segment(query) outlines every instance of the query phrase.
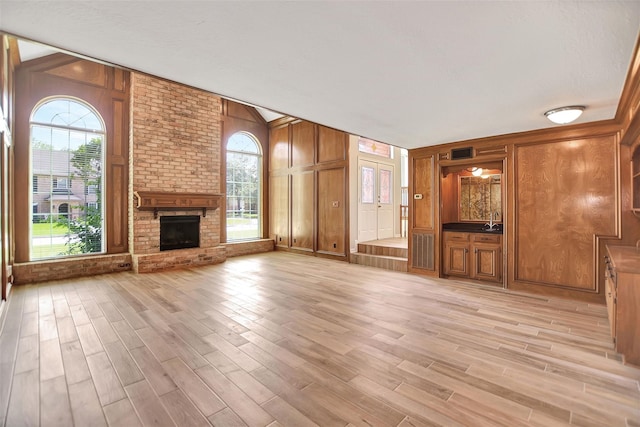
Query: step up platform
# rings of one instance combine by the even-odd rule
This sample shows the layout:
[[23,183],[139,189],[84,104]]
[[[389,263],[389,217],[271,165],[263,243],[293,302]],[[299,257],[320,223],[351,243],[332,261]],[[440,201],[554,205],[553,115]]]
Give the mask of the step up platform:
[[358,251],[350,254],[350,262],[356,264],[396,271],[406,272],[408,264],[408,252],[407,239],[403,238],[395,238],[391,239],[385,239],[358,243],[357,247]]

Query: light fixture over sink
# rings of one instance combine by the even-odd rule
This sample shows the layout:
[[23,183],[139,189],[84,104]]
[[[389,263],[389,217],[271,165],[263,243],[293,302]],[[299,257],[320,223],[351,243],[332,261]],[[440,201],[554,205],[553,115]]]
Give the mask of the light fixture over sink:
[[483,172],[483,169],[479,167],[473,167],[471,170],[472,175],[475,176],[481,176]]
[[564,107],[556,108],[543,113],[547,118],[554,123],[559,124],[567,124],[572,122],[578,118],[581,115],[585,108],[584,106],[568,106]]

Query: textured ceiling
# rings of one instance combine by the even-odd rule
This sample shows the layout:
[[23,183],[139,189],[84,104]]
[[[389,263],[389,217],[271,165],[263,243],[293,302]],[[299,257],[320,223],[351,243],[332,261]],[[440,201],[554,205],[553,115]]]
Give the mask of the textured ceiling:
[[44,2],[0,0],[0,27],[3,31],[73,52],[198,87],[237,100],[407,148],[551,127],[542,113],[551,108],[579,103],[588,107],[578,123],[613,118],[640,29],[640,1],[457,1],[391,2],[319,1],[280,2],[266,1],[66,1]]

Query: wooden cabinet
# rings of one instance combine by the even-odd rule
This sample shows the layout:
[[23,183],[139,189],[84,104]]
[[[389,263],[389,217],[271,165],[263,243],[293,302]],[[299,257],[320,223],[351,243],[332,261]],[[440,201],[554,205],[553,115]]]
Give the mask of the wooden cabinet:
[[612,337],[614,341],[616,351],[622,355],[625,363],[636,365],[640,366],[640,312],[638,308],[640,304],[640,251],[634,247],[628,246],[607,246],[605,277],[605,284],[606,298]]
[[502,283],[502,235],[496,234],[457,232],[443,232],[444,245],[443,256],[443,271],[445,275],[450,276],[466,277],[470,279]]
[[451,275],[464,277],[468,277],[470,272],[469,267],[469,237],[470,233],[456,232],[444,232],[443,270],[445,275]]
[[640,213],[640,144],[635,149],[632,158],[632,165],[631,169],[632,177],[632,191],[633,197],[632,208],[635,213]]

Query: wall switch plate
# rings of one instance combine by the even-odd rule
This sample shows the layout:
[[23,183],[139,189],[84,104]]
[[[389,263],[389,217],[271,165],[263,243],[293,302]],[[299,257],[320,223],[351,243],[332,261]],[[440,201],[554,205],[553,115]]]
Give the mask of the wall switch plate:
[[334,208],[338,208],[339,206],[339,201],[332,201],[332,207]]
[[417,200],[421,200],[423,197],[423,195],[421,194],[414,194],[414,199]]

